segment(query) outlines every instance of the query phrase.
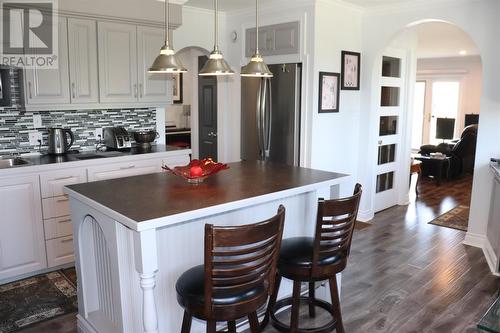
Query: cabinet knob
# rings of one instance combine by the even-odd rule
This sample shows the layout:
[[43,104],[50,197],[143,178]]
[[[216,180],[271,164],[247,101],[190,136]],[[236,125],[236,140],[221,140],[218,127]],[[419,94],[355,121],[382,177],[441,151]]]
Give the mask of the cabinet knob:
[[72,98],[75,99],[76,97],[75,87],[75,83],[73,81],[71,85],[72,91]]

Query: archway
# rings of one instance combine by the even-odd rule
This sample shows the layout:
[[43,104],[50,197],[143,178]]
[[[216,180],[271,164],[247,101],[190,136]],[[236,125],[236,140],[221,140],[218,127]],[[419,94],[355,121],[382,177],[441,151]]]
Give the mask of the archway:
[[[182,78],[178,85],[181,91],[177,92],[178,99],[174,100],[174,104],[166,108],[166,115],[165,115],[167,130],[167,144],[188,144],[193,153],[193,158],[198,158],[199,146],[199,132],[198,125],[199,121],[198,112],[198,56],[208,56],[210,52],[202,47],[194,46],[189,46],[183,48],[176,53],[181,60],[188,71],[180,76]],[[175,134],[169,133],[168,127],[179,129],[181,134]],[[175,79],[173,83],[177,83]]]

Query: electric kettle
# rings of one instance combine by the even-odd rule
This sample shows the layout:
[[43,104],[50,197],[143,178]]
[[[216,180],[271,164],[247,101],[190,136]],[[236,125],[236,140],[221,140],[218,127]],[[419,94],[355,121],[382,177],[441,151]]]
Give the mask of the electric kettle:
[[[60,155],[64,154],[69,151],[69,147],[70,148],[74,142],[74,136],[70,129],[56,128],[48,128],[48,153],[55,155]],[[68,134],[70,138],[70,142],[68,145]]]

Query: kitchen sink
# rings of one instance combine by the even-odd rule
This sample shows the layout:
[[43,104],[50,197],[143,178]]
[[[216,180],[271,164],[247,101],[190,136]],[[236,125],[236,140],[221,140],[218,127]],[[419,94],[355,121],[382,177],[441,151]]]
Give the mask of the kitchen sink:
[[10,158],[8,159],[0,159],[0,169],[12,168],[14,167],[26,165],[31,163],[21,158]]

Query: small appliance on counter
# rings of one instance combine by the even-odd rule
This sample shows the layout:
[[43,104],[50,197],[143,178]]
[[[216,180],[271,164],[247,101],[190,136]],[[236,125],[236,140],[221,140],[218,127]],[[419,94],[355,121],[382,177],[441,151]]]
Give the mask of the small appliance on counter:
[[[70,129],[56,128],[48,128],[48,153],[52,155],[62,155],[67,153],[74,142],[74,136]],[[70,142],[68,144],[68,134],[70,138]]]
[[155,141],[155,139],[159,138],[159,133],[153,130],[146,130],[142,131],[139,131],[133,132],[133,136],[135,141],[140,148],[146,149],[151,148],[151,143]]
[[103,133],[105,146],[109,149],[118,150],[127,149],[131,149],[132,145],[129,133],[125,128],[121,127],[111,127],[107,128],[104,128]]

